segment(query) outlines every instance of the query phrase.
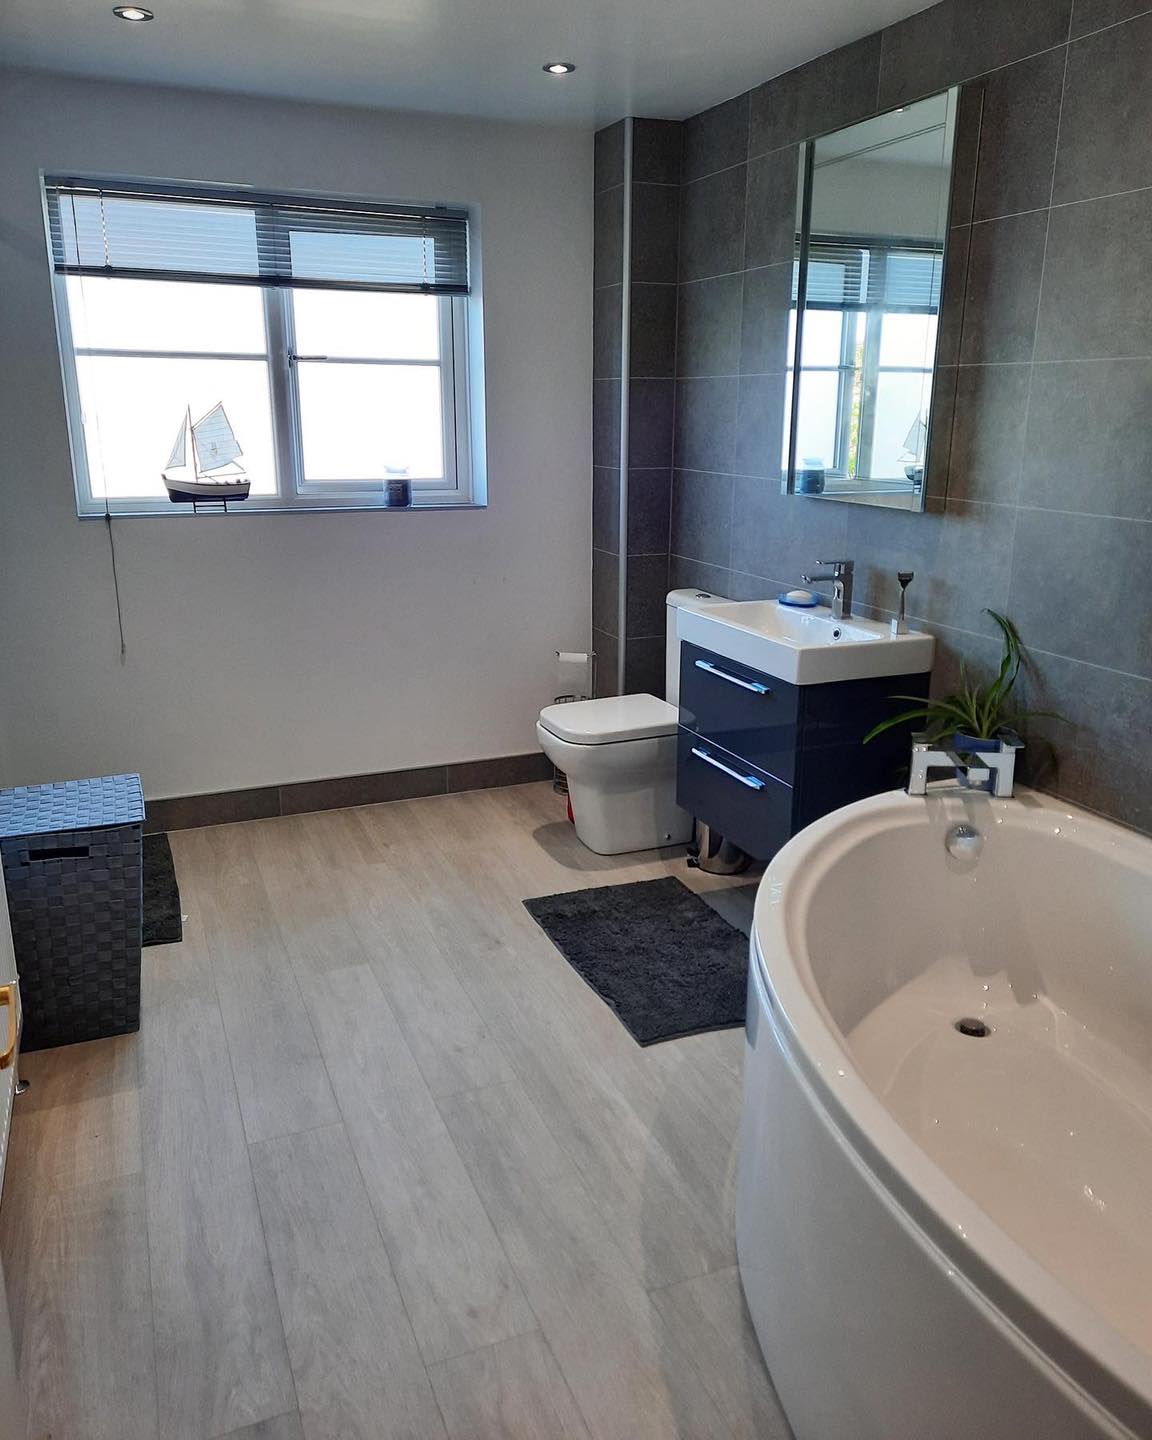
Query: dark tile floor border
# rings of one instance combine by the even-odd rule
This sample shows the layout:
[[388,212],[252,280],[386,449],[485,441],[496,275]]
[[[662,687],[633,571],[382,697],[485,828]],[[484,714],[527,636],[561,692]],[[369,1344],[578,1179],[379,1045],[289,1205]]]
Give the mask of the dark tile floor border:
[[550,779],[554,771],[550,761],[540,752],[426,767],[147,801],[145,830],[149,833],[214,825],[462,792],[469,790],[510,786]]

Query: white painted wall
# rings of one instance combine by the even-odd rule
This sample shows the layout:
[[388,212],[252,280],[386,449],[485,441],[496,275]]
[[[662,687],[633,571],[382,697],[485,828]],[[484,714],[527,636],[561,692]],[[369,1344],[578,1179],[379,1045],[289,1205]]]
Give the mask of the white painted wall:
[[[305,105],[0,71],[0,616],[0,703],[6,711],[6,784],[139,769],[149,796],[159,797],[495,756],[533,750],[535,714],[555,693],[554,649],[585,648],[589,634],[592,135],[580,130]],[[462,202],[479,206],[484,286],[489,508],[479,511],[147,518],[115,521],[128,652],[120,662],[107,539],[102,522],[77,521],[38,187],[40,169],[205,180],[383,198]]]

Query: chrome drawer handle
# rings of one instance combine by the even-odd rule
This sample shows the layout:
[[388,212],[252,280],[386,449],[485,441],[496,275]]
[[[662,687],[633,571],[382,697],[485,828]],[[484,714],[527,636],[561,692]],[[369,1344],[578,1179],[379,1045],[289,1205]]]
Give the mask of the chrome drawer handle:
[[749,788],[759,792],[766,788],[764,782],[755,777],[746,775],[728,766],[708,752],[696,747],[692,747],[691,754]]
[[762,683],[748,680],[725,671],[709,661],[702,659],[698,659],[694,662],[696,667],[727,682],[754,693],[762,695],[771,694],[770,688]]

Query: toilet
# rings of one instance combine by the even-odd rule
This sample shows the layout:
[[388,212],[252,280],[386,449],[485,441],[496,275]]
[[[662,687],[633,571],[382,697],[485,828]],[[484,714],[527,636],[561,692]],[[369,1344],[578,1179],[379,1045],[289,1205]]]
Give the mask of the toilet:
[[650,694],[637,694],[550,705],[541,711],[537,725],[538,740],[544,753],[566,775],[577,837],[593,852],[606,855],[686,843],[692,836],[693,818],[678,806],[675,799],[680,647],[676,623],[677,612],[723,602],[721,597],[691,588],[669,592],[666,604],[666,701]]

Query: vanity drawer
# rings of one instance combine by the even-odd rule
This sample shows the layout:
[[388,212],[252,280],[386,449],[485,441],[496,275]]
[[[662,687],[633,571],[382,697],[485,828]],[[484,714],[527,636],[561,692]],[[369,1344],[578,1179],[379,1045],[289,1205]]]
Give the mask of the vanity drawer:
[[791,835],[794,797],[793,788],[703,737],[681,727],[678,737],[677,801],[680,806],[758,859],[769,860]]
[[681,646],[680,701],[680,724],[716,743],[753,766],[791,785],[794,777],[799,701],[798,688],[685,641]]

